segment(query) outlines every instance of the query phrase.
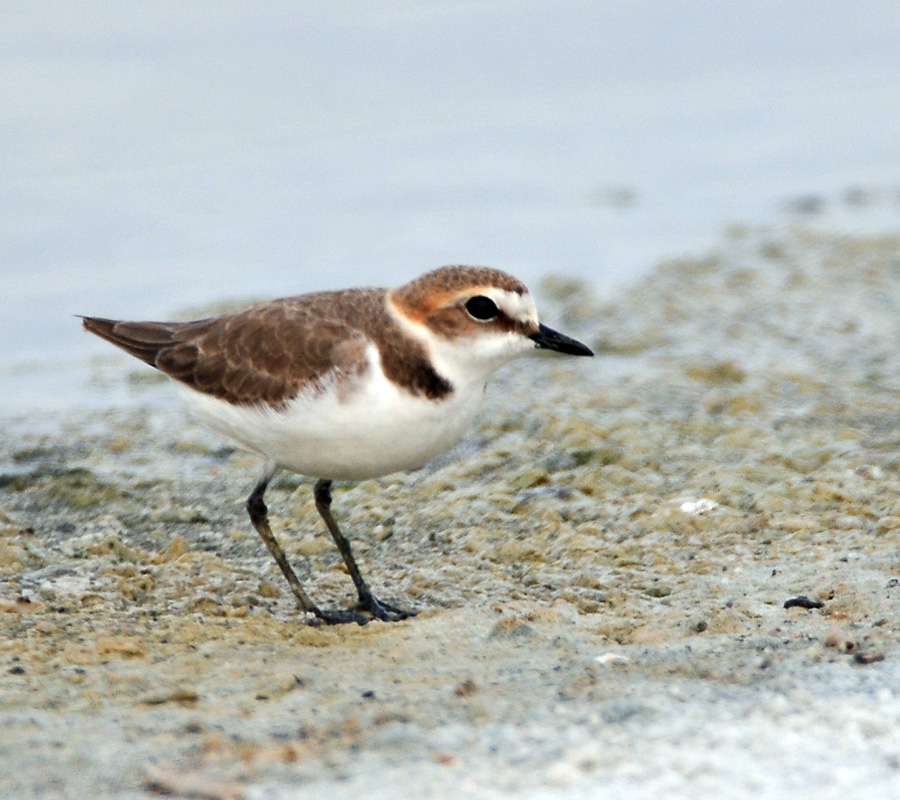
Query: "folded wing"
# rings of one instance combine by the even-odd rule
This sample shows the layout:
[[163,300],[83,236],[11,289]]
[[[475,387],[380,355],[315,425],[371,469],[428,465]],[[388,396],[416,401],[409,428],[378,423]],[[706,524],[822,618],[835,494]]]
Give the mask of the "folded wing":
[[91,317],[82,318],[85,328],[173,378],[199,391],[236,404],[266,403],[278,407],[305,390],[319,388],[336,373],[359,374],[366,366],[366,336],[348,321],[331,318],[324,313],[326,306],[305,297],[276,301],[224,316],[190,322],[130,322]]

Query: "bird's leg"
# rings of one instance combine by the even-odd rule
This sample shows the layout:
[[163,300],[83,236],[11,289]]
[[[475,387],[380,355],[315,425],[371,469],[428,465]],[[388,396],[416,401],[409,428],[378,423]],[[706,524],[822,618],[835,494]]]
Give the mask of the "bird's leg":
[[340,530],[330,511],[332,499],[331,491],[332,481],[327,479],[319,479],[314,485],[314,495],[316,507],[324,521],[338,548],[358,593],[358,608],[372,614],[375,618],[385,621],[395,621],[414,616],[415,612],[400,609],[378,599],[371,591],[361,574],[354,557],[349,543]]
[[252,525],[268,548],[289,584],[292,592],[300,608],[304,611],[313,614],[319,620],[328,624],[337,624],[351,622],[365,624],[369,619],[353,611],[324,611],[316,605],[305,591],[271,530],[268,520],[267,507],[264,501],[264,495],[270,481],[274,474],[274,470],[269,470],[260,480],[250,495],[246,504]]
[[268,548],[289,584],[301,610],[320,616],[320,610],[306,593],[270,528],[267,513],[268,509],[264,501],[264,495],[271,478],[267,475],[260,480],[249,497],[246,504],[252,525]]

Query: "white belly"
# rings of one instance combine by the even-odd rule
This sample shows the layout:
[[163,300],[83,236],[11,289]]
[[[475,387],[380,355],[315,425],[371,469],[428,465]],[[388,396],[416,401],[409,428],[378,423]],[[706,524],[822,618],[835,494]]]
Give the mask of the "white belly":
[[447,398],[435,401],[409,394],[377,374],[370,373],[348,396],[341,398],[336,391],[303,394],[278,411],[262,406],[238,406],[180,385],[179,389],[194,414],[208,426],[244,449],[255,453],[279,466],[310,477],[344,480],[361,480],[419,467],[456,442],[476,415],[483,393],[483,384],[479,383],[458,387]]

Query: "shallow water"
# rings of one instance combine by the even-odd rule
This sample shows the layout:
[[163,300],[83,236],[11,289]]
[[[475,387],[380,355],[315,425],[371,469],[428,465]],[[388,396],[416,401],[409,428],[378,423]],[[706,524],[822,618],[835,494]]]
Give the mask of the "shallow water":
[[604,290],[643,275],[658,260],[708,248],[728,223],[778,223],[800,215],[825,227],[890,230],[898,226],[900,111],[900,17],[893,3],[756,3],[751,7],[674,2],[561,2],[462,4],[391,2],[369,10],[345,1],[320,6],[268,3],[264,16],[251,3],[223,2],[211,7],[156,6],[143,10],[112,3],[6,9],[0,39],[0,242],[0,398],[0,419],[53,412],[120,402],[99,388],[91,358],[124,371],[127,360],[80,332],[73,313],[162,318],[224,299],[273,296],[354,284],[393,284],[446,262],[488,263],[533,281],[550,271],[582,276]]

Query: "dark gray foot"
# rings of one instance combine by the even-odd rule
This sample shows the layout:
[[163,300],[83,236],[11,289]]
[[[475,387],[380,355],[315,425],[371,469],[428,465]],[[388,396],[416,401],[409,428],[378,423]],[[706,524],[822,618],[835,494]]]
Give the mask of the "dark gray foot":
[[408,610],[401,609],[379,599],[369,592],[368,594],[361,597],[356,609],[369,612],[376,619],[389,622],[403,620],[415,616],[417,612]]
[[313,626],[326,625],[335,625],[355,623],[361,626],[366,625],[371,619],[371,617],[358,611],[350,609],[345,610],[341,609],[325,610],[317,608],[311,612],[316,616],[308,623]]
[[370,594],[365,601],[360,601],[354,609],[335,609],[323,610],[316,607],[309,610],[315,617],[309,624],[314,626],[323,625],[335,625],[353,623],[360,625],[365,625],[373,619],[388,622],[400,621],[415,616],[416,612],[398,608],[378,599]]

